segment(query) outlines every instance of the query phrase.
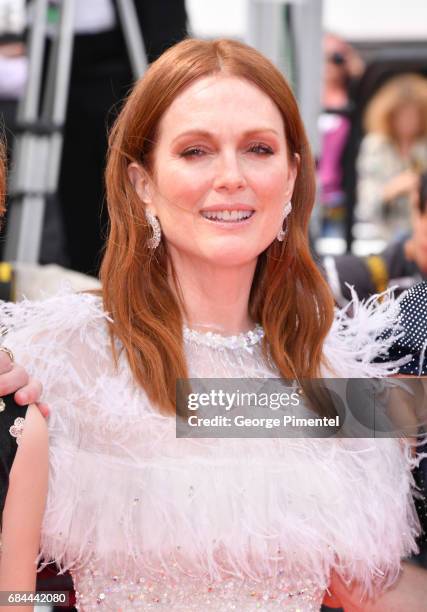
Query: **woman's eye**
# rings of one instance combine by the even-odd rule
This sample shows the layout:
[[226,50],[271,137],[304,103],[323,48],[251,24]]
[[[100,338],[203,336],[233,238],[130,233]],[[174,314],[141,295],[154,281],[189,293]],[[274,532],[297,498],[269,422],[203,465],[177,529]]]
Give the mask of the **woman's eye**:
[[187,149],[180,154],[181,157],[198,157],[202,156],[205,152],[204,150],[199,147],[192,147],[188,149]]
[[274,152],[272,148],[270,146],[262,144],[255,144],[251,146],[249,150],[254,153],[264,155],[272,155]]

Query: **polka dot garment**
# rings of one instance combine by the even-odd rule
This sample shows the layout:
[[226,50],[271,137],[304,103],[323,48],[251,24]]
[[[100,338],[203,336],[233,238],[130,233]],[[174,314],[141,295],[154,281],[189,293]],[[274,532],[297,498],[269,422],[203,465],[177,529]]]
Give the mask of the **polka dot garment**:
[[427,281],[414,286],[407,291],[400,304],[401,313],[400,322],[405,331],[404,335],[400,339],[395,342],[390,351],[390,357],[392,360],[397,359],[409,354],[413,355],[412,360],[400,368],[399,373],[409,375],[427,375]]

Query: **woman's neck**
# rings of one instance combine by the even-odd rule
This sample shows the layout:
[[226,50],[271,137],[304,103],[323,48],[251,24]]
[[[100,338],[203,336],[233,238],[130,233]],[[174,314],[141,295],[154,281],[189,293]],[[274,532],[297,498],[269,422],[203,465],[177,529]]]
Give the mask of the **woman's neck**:
[[256,265],[256,261],[233,267],[223,267],[199,260],[195,263],[194,259],[181,254],[173,255],[173,263],[179,289],[184,301],[187,315],[186,323],[190,327],[202,332],[215,332],[224,335],[233,335],[248,331],[253,328],[254,324],[249,315],[248,311],[249,297]]

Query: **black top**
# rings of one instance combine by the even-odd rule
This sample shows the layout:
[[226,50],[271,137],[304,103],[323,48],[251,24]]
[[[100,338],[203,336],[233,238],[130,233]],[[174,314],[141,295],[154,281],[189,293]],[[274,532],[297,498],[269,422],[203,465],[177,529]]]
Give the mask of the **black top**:
[[400,324],[404,330],[403,336],[397,340],[391,349],[390,354],[391,359],[397,359],[406,355],[412,355],[412,360],[408,363],[400,367],[399,373],[409,375],[418,375],[427,376],[427,281],[418,284],[410,288],[402,299],[400,306]]
[[9,476],[16,453],[17,449],[17,439],[10,433],[10,429],[14,424],[15,420],[20,417],[25,418],[27,407],[23,407],[16,404],[12,395],[1,397],[0,406],[0,528],[1,526],[2,515],[9,484]]

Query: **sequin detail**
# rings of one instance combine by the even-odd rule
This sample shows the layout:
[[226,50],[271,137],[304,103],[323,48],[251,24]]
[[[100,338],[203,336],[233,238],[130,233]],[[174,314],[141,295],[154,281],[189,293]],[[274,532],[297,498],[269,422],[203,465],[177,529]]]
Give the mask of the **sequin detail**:
[[198,345],[202,345],[214,348],[227,348],[232,349],[247,348],[259,343],[264,336],[264,330],[258,323],[253,329],[245,333],[229,336],[224,336],[220,334],[212,332],[200,332],[185,326],[183,329],[184,339],[187,341],[192,342]]
[[9,432],[11,436],[16,438],[16,442],[18,446],[19,445],[22,437],[24,428],[25,420],[23,417],[17,417],[15,420],[13,425],[9,428]]
[[280,577],[267,579],[263,582],[228,578],[218,582],[210,582],[202,577],[195,578],[183,575],[175,580],[165,574],[154,579],[141,576],[131,580],[116,574],[108,575],[103,573],[92,564],[84,569],[73,573],[76,591],[76,608],[81,612],[96,610],[123,611],[130,609],[153,610],[160,612],[228,612],[234,610],[240,612],[285,610],[293,612],[319,612],[325,589],[315,584],[308,578],[300,577],[291,582]]

